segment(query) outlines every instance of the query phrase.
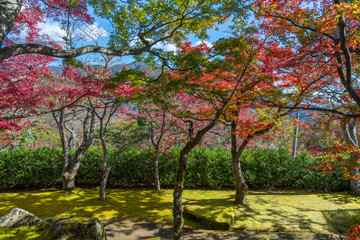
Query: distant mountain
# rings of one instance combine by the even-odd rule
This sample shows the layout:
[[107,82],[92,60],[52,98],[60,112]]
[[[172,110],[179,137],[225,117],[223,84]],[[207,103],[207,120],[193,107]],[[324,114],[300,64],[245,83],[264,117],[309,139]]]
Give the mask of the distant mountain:
[[[143,62],[139,62],[135,61],[134,62],[126,64],[116,64],[111,66],[110,68],[110,72],[113,74],[114,74],[121,71],[125,68],[132,69],[134,69],[142,71],[146,71],[148,72],[150,77],[156,77],[160,74],[160,70],[157,71],[152,71],[148,70],[149,68],[147,64]],[[49,69],[56,74],[60,75],[61,73],[61,67],[57,66],[50,66]],[[95,67],[99,67],[99,65],[92,65]],[[158,67],[160,69],[160,65],[156,65],[156,67]]]

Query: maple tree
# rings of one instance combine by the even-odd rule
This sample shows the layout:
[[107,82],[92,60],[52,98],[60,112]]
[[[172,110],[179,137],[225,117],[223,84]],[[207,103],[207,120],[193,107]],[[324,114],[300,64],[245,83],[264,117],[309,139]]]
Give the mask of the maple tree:
[[[312,97],[302,104],[300,108],[320,111],[332,113],[348,118],[359,118],[360,97],[358,86],[359,51],[358,44],[359,39],[358,28],[359,18],[357,13],[359,8],[359,1],[324,0],[308,1],[275,1],[257,0],[254,5],[264,33],[270,38],[279,41],[284,45],[294,50],[294,58],[301,60],[298,64],[306,64],[313,63],[317,65],[314,70],[322,71],[326,70],[325,74],[328,80],[319,85],[317,89],[313,89]],[[355,135],[349,133],[355,129],[344,131],[346,143],[358,147],[353,137]],[[360,182],[353,180],[351,185],[354,193],[360,193]],[[356,166],[351,171],[353,175],[359,174]]]
[[[96,119],[96,110],[92,105],[92,98],[99,97],[105,84],[104,79],[109,78],[108,74],[102,69],[96,69],[92,67],[83,66],[82,70],[86,72],[82,74],[73,67],[66,65],[62,71],[62,75],[51,74],[47,76],[47,80],[52,83],[52,88],[51,97],[47,104],[49,109],[56,109],[56,111],[52,111],[52,115],[57,125],[61,141],[61,145],[63,150],[63,167],[62,171],[63,183],[63,189],[70,190],[75,188],[75,178],[83,156],[92,143],[94,138]],[[75,153],[72,157],[69,150],[75,148]],[[75,140],[80,143],[75,144]],[[76,130],[81,128],[80,132]]]
[[[247,88],[245,84],[234,96],[225,112],[225,122],[230,121],[232,163],[236,186],[235,202],[241,204],[245,203],[247,186],[241,171],[240,157],[247,145],[256,137],[270,137],[265,135],[276,126],[277,122],[283,117],[289,114],[298,107],[300,103],[310,97],[313,91],[319,88],[324,81],[326,71],[318,71],[317,66],[312,63],[307,63],[299,65],[300,59],[294,58],[294,52],[291,48],[283,47],[276,43],[269,41],[253,39],[258,41],[256,50],[257,54],[253,64],[249,67],[248,72],[244,77],[247,81],[248,91],[242,92]],[[237,69],[241,69],[241,61],[244,57],[237,53],[237,49],[232,46],[228,62],[230,62],[229,67],[226,71],[236,74]]]
[[123,71],[116,74],[116,76],[111,80],[117,84],[122,83],[130,84],[137,91],[130,98],[129,102],[134,106],[135,110],[130,110],[125,112],[129,117],[138,121],[139,125],[146,127],[147,131],[147,137],[154,150],[154,175],[155,189],[160,190],[161,188],[159,170],[159,164],[160,154],[168,150],[175,144],[180,144],[184,129],[179,118],[173,115],[174,107],[179,101],[178,96],[172,91],[173,87],[168,88],[167,83],[161,82],[162,73],[158,78],[154,79],[150,76],[148,71],[141,71],[133,69],[123,69]]
[[134,117],[139,121],[146,126],[148,133],[148,138],[150,139],[150,143],[154,149],[154,167],[155,187],[157,190],[161,190],[161,186],[159,174],[159,164],[160,154],[168,150],[175,144],[179,134],[182,134],[183,130],[180,124],[181,121],[172,114],[171,110],[164,104],[143,103],[139,107],[138,111]]
[[[174,207],[173,211],[174,223],[174,239],[182,239],[182,227],[183,223],[182,212],[182,195],[186,170],[187,156],[192,149],[199,144],[204,137],[206,133],[216,126],[221,117],[223,112],[228,106],[233,96],[239,91],[250,91],[249,82],[245,77],[254,61],[256,53],[256,44],[253,38],[246,36],[243,36],[226,41],[227,40],[217,41],[211,50],[206,44],[201,44],[197,46],[193,46],[189,43],[184,44],[179,52],[179,58],[177,64],[185,69],[189,66],[194,66],[194,62],[200,62],[197,67],[187,71],[182,71],[170,72],[167,76],[165,83],[166,88],[176,92],[177,101],[172,114],[182,119],[182,121],[188,125],[188,136],[181,149],[179,159],[174,191]],[[226,56],[228,51],[235,46],[237,47],[237,60],[242,60],[235,72],[228,72],[226,66],[230,68],[235,61],[231,62],[232,57],[226,58],[217,57],[210,61],[207,59],[211,56]],[[229,47],[229,41],[234,46]]]
[[[123,97],[128,95],[132,93],[127,89],[124,93],[124,89],[120,86],[117,90],[122,89],[119,93],[119,91],[115,94],[110,97],[104,98],[96,103],[92,105],[98,109],[95,113],[99,121],[99,136],[101,144],[103,150],[102,169],[103,173],[101,178],[99,192],[99,200],[106,200],[105,192],[107,180],[111,169],[114,167],[118,160],[119,155],[132,145],[142,140],[146,135],[143,130],[144,129],[134,127],[134,125],[137,125],[137,121],[132,121],[127,117],[126,117],[127,123],[123,123],[121,127],[117,127],[116,141],[110,141],[107,138],[108,127],[111,125],[111,119],[117,117],[119,118],[119,114],[126,116],[126,107],[122,106],[123,103],[119,103],[116,98],[120,93]],[[109,162],[109,152],[108,145],[116,146],[117,150],[113,157],[115,159],[111,162]]]
[[[43,104],[38,100],[46,99],[48,92],[39,82],[39,78],[49,73],[48,64],[55,60],[51,57],[71,58],[91,52],[98,52],[110,55],[119,56],[131,55],[138,56],[147,52],[164,60],[167,54],[156,46],[170,42],[175,45],[185,39],[187,34],[192,32],[202,38],[207,37],[206,30],[218,23],[223,23],[228,16],[237,11],[238,3],[231,1],[193,1],[185,4],[181,1],[174,0],[170,1],[134,1],[130,2],[93,0],[92,1],[74,0],[55,1],[51,0],[2,0],[0,4],[0,51],[2,95],[1,103],[10,104],[11,108],[4,115],[0,116],[0,121],[7,121],[16,118],[20,118],[35,114],[47,113],[38,108]],[[89,6],[93,6],[95,15],[110,21],[114,30],[111,35],[108,47],[93,46],[89,45],[77,48],[71,42],[72,32],[68,25],[78,21],[88,24],[94,23],[94,17],[88,13]],[[66,48],[54,42],[53,36],[49,36],[41,32],[41,24],[50,21],[65,23],[66,35],[64,39],[66,44]],[[19,107],[14,104],[19,102],[17,98],[20,92],[24,99]],[[36,55],[27,55],[27,53],[35,53]]]
[[[52,87],[45,79],[49,73],[50,75],[49,64],[55,61],[53,58],[48,56],[34,55],[20,55],[20,53],[15,56],[10,58],[4,58],[0,65],[0,71],[1,97],[0,101],[2,129],[13,126],[16,121],[17,126],[15,130],[20,130],[21,122],[19,119],[40,114],[48,113],[48,109],[43,107],[47,104],[47,100],[51,97]],[[45,44],[57,48],[61,47],[51,40],[49,36],[41,33],[40,24],[44,22],[46,17],[52,17],[62,19],[68,6],[66,2],[53,1],[57,4],[53,6],[48,0],[43,3],[50,6],[42,11],[38,1],[2,1],[0,9],[1,27],[2,30],[0,35],[1,45],[0,52],[10,46],[14,46],[20,44]],[[77,9],[70,11],[74,18],[91,23],[92,19],[86,12],[86,6],[80,5]],[[69,14],[69,8],[66,14]]]

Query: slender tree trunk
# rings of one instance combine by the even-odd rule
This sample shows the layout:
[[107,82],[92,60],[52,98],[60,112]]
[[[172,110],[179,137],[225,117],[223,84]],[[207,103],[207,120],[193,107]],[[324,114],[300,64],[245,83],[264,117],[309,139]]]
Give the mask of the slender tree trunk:
[[100,131],[99,129],[101,143],[103,152],[103,156],[102,169],[103,171],[100,183],[99,195],[99,199],[103,201],[107,198],[105,192],[108,176],[111,169],[111,166],[107,166],[108,154],[106,139],[105,140],[107,125],[109,122],[111,117],[111,113],[109,116],[104,127],[104,123],[107,110],[107,104],[103,110],[103,115],[101,116],[96,113],[97,116],[100,121]]
[[235,191],[236,189],[235,196],[235,203],[240,204],[242,204],[241,205],[246,203],[246,193],[248,189],[248,187],[243,176],[240,163],[240,158],[233,158],[232,161],[233,172],[235,180]]
[[[360,195],[360,180],[358,179],[354,180],[351,180],[350,182],[350,186],[353,193],[353,194],[358,195]],[[359,172],[359,169],[357,168],[352,168],[350,172],[350,176],[355,177],[353,176],[358,176]]]
[[[292,153],[291,155],[294,160],[296,157],[297,146],[298,132],[299,126],[294,124],[294,134],[293,138]],[[296,120],[300,119],[299,118],[300,112],[300,110],[297,111]]]
[[174,202],[173,214],[174,222],[174,227],[173,240],[183,240],[183,222],[182,195],[184,187],[184,183],[186,170],[187,158],[188,153],[196,146],[197,146],[206,133],[210,130],[217,124],[223,110],[226,104],[219,110],[218,109],[216,115],[214,118],[209,124],[199,131],[197,133],[195,137],[192,136],[194,135],[193,122],[189,120],[189,135],[190,139],[185,146],[181,149],[179,159],[179,164],[175,182],[174,193],[173,192]]
[[232,121],[231,126],[231,145],[232,163],[233,173],[235,181],[235,203],[240,204],[242,204],[241,205],[246,203],[246,194],[248,187],[243,176],[241,168],[240,159],[242,153],[249,141],[248,139],[245,139],[238,149],[238,144],[237,140],[238,141],[236,133],[237,125],[237,119]]
[[160,150],[158,145],[156,146],[155,147],[155,156],[154,167],[155,183],[156,190],[161,190],[161,187],[159,175],[159,162]]
[[174,199],[174,207],[173,211],[174,221],[174,230],[173,239],[176,240],[182,240],[183,238],[183,219],[182,196],[184,185],[184,181],[185,177],[187,156],[186,155],[182,149],[180,153],[179,162],[179,169],[178,169],[176,178],[174,191],[173,195]]
[[[351,119],[352,120],[349,120],[348,124],[343,123],[341,126],[342,127],[346,143],[354,146],[358,148],[359,148],[356,131],[356,125],[355,121]],[[350,186],[352,190],[353,194],[360,195],[360,179],[350,180]],[[355,176],[359,173],[358,164],[356,163],[357,159],[356,155],[352,153],[350,156],[350,161],[353,161],[355,165],[350,171],[350,175],[351,177]]]
[[107,166],[103,167],[103,173],[101,179],[99,193],[99,198],[100,200],[104,200],[106,199],[105,192],[108,176],[111,169],[111,167],[105,167]]

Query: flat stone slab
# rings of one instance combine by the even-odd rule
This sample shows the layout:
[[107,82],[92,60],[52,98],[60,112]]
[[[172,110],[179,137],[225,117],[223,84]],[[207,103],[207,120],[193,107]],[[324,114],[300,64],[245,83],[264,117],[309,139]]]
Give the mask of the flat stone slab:
[[224,207],[220,206],[214,207],[208,208],[210,207],[203,207],[195,205],[188,205],[184,207],[183,214],[185,218],[196,221],[203,225],[206,229],[221,230],[227,230],[231,229],[231,227],[234,221],[234,209],[231,207]]

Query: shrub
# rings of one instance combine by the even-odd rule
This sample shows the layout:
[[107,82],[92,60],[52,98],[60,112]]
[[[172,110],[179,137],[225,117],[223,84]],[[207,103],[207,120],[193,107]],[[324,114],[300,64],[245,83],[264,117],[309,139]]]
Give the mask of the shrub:
[[51,148],[47,148],[40,148],[34,151],[23,148],[18,148],[10,152],[5,150],[0,158],[0,189],[20,188],[29,187],[50,187],[54,186],[61,181],[61,167],[62,169],[61,152],[59,149]]
[[[287,151],[283,149],[265,149],[257,148],[253,150],[246,149],[241,156],[241,165],[245,179],[250,188],[285,187],[315,189],[313,190],[336,191],[349,190],[349,181],[342,181],[342,172],[338,170],[324,176],[321,171],[315,169],[315,165],[322,158],[314,158],[305,152],[297,155],[296,159],[292,159]],[[0,158],[0,189],[39,187],[51,187],[61,184],[62,153],[60,149],[52,148],[42,148],[34,150],[19,148],[12,151],[5,151]],[[234,186],[231,158],[231,153],[224,149],[214,149],[198,147],[188,154],[187,170],[185,180],[185,187],[229,188]],[[125,184],[143,186],[153,185],[154,179],[153,163],[154,159],[153,151],[149,149],[142,151],[133,148],[129,148],[120,155],[117,162],[109,174],[108,185]],[[85,154],[76,177],[76,183],[80,186],[96,186],[100,183],[102,159],[102,147],[91,147]],[[180,149],[175,147],[169,151],[160,155],[159,167],[160,181],[163,186],[172,186],[174,182],[178,165],[177,162],[179,157]],[[116,149],[109,148],[109,162],[113,162]]]

